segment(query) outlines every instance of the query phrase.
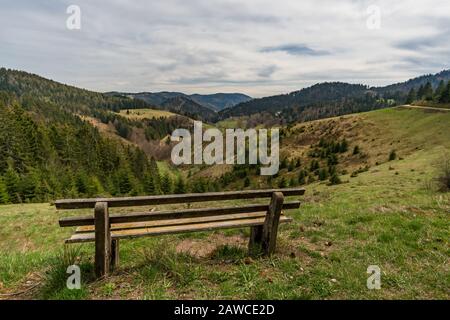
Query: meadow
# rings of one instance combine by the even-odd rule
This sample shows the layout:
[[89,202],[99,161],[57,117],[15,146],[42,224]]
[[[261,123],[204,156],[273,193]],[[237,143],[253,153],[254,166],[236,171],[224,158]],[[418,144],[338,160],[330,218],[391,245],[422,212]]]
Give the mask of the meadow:
[[[364,123],[365,131],[354,137],[371,158],[371,167],[351,177],[350,172],[340,177],[343,183],[331,186],[325,181],[306,185],[306,195],[298,198],[303,202],[300,209],[287,212],[295,222],[280,227],[277,252],[269,258],[247,256],[248,229],[166,236],[121,241],[121,265],[108,279],[93,280],[93,244],[64,246],[64,240],[72,230],[60,228],[57,222],[59,217],[91,211],[59,212],[49,203],[0,206],[0,299],[349,299],[449,299],[450,277],[449,263],[450,253],[450,193],[438,192],[435,182],[443,158],[450,149],[450,114],[417,110],[387,109],[356,115],[357,123]],[[82,287],[79,291],[66,289],[66,267],[74,263],[80,265],[82,272]],[[381,290],[369,290],[366,285],[369,265],[378,265],[381,271]],[[396,160],[387,162],[385,152],[393,147],[389,142],[393,144],[400,155]],[[371,136],[376,136],[380,139],[375,142]]]

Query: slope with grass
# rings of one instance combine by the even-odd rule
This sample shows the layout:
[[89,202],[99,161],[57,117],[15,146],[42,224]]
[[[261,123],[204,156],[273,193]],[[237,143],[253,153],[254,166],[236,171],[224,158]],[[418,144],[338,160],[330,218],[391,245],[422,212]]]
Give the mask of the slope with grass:
[[[295,142],[298,137],[308,138],[306,128],[328,128],[326,121],[333,121],[340,134],[348,139],[350,146],[358,144],[366,155],[371,167],[353,177],[348,174],[341,176],[342,184],[330,186],[325,182],[316,182],[309,184],[300,209],[290,213],[295,222],[280,228],[277,253],[270,258],[246,257],[247,229],[150,238],[121,242],[121,266],[110,278],[94,282],[92,266],[93,245],[64,247],[63,240],[71,231],[57,227],[58,216],[77,213],[58,213],[48,204],[0,205],[0,298],[18,298],[91,299],[97,298],[140,299],[189,299],[193,298],[230,299],[339,299],[449,299],[449,286],[450,194],[438,192],[434,186],[434,179],[438,174],[439,161],[450,148],[450,113],[415,109],[387,109],[368,113],[302,124],[292,128],[292,135],[285,138],[286,147],[301,154],[303,148],[309,148],[316,140]],[[82,290],[68,290],[65,286],[67,277],[66,268],[73,263],[80,264],[82,271]],[[381,290],[368,290],[366,285],[368,265],[378,265],[381,270]],[[389,152],[394,147],[399,157],[392,161],[388,161]],[[348,126],[354,130],[340,131]],[[17,292],[23,293],[15,296],[7,295]]]

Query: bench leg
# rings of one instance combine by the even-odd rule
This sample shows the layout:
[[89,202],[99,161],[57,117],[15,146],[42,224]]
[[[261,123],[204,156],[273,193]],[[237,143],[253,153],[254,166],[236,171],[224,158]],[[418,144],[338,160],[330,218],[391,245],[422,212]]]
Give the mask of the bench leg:
[[261,253],[262,247],[262,242],[263,226],[259,225],[260,226],[254,226],[250,228],[250,237],[248,246],[249,254],[252,255],[257,255]]
[[272,196],[271,201],[269,207],[263,227],[262,236],[262,249],[264,255],[270,255],[275,252],[277,235],[279,222],[284,198],[283,194],[280,192],[274,192]]
[[95,206],[94,212],[95,220],[95,273],[98,278],[106,276],[109,274],[110,268],[111,241],[108,208],[107,203],[103,202],[98,202]]
[[111,254],[110,269],[113,270],[117,267],[119,266],[119,239],[113,239],[111,242]]

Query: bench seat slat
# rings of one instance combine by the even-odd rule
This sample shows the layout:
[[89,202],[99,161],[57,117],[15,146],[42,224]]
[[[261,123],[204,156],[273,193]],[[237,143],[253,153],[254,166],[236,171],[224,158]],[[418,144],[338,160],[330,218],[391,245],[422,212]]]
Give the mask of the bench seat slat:
[[[237,214],[233,214],[201,217],[189,218],[169,219],[165,220],[142,222],[135,222],[125,223],[111,224],[111,231],[116,231],[121,230],[154,227],[161,226],[159,227],[174,225],[182,225],[218,221],[235,220],[253,218],[257,218],[266,217],[266,211],[260,211],[262,212],[257,212]],[[94,232],[95,229],[94,226],[81,226],[76,229],[75,233],[83,233]]]
[[[137,238],[140,237],[161,235],[191,232],[206,231],[231,228],[240,228],[260,225],[264,225],[265,217],[255,217],[257,218],[238,219],[198,223],[179,225],[173,225],[149,227],[134,229],[118,230],[110,232],[112,239]],[[66,240],[66,243],[72,243],[91,242],[95,240],[95,233],[91,232],[87,233],[76,233]],[[284,223],[291,222],[293,219],[282,215],[280,218],[280,223]]]

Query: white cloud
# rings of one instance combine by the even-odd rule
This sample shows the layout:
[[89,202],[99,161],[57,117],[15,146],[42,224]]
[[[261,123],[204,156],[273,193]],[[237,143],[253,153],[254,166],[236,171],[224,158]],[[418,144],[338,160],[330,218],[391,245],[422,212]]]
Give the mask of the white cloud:
[[[423,73],[436,72],[450,65],[449,48],[450,2],[442,0],[433,1],[432,5],[425,0],[417,1],[335,1],[329,0],[313,1],[282,0],[278,1],[252,0],[242,1],[182,0],[89,1],[85,0],[65,1],[33,1],[29,0],[3,4],[0,13],[2,24],[0,31],[0,56],[2,65],[40,74],[59,81],[94,90],[145,91],[173,90],[190,93],[241,92],[256,96],[261,96],[288,92],[321,81],[336,81],[361,82],[371,85],[380,85],[404,80]],[[66,9],[71,3],[81,7],[82,30],[66,30]],[[381,29],[369,30],[366,25],[368,5],[378,5],[381,10]]]

